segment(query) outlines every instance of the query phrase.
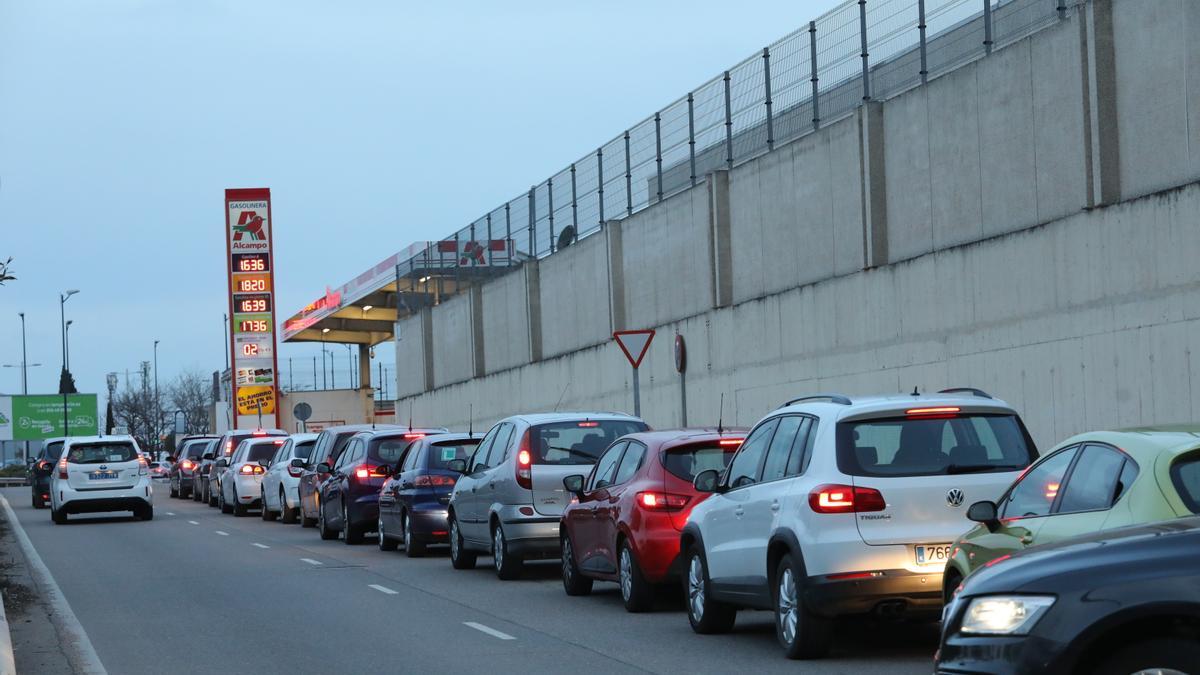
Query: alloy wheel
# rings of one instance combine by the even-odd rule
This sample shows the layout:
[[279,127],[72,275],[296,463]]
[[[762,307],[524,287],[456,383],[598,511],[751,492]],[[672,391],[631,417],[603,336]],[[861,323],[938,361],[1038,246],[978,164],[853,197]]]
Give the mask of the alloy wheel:
[[504,535],[501,527],[497,526],[494,531],[493,548],[494,564],[497,571],[502,569],[504,561]]
[[403,540],[406,551],[411,550],[412,544],[412,539],[411,521],[406,514],[403,518]]
[[450,540],[451,554],[453,558],[458,558],[460,554],[460,549],[459,534],[457,521],[456,519],[451,521],[450,534]]
[[562,542],[562,572],[564,579],[569,583],[573,581],[574,571],[573,551],[569,537],[564,536]]
[[384,526],[382,516],[380,516],[377,522],[377,526],[378,540],[381,547],[386,545],[386,539],[384,530]]
[[795,578],[791,569],[784,569],[780,575],[777,594],[777,618],[781,632],[781,637],[785,643],[790,644],[795,640],[799,617],[799,610]]
[[631,598],[633,589],[633,581],[632,558],[628,546],[622,546],[620,554],[619,565],[619,577],[622,596],[626,603]]
[[698,622],[703,619],[705,598],[704,575],[703,564],[699,555],[693,555],[689,563],[688,576],[688,597],[689,609],[694,620]]

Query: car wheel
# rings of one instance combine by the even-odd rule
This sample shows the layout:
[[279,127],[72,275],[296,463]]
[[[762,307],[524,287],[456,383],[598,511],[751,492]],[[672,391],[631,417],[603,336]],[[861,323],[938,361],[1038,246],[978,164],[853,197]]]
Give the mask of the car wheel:
[[219,507],[219,500],[218,495],[213,493],[213,486],[211,482],[206,485],[205,492],[208,498],[209,506],[212,507]]
[[958,587],[961,583],[963,578],[961,574],[953,567],[947,566],[944,576],[943,585],[943,602],[947,605],[951,602]]
[[51,509],[51,518],[54,524],[65,524],[68,518],[66,513],[56,509]]
[[590,594],[593,588],[593,579],[583,575],[578,568],[570,538],[565,534],[561,539],[561,551],[562,577],[564,589],[568,596],[581,596]]
[[622,597],[625,607],[630,612],[642,612],[650,610],[653,606],[654,596],[654,588],[644,577],[627,541],[622,541],[618,549],[619,580]]
[[145,504],[139,511],[135,512],[135,516],[139,518],[143,521],[149,521],[153,520],[154,512],[152,504]]
[[227,514],[233,513],[233,507],[225,501],[223,488],[219,487],[218,494],[218,505],[222,513]]
[[803,580],[805,576],[803,568],[790,553],[782,558],[777,568],[774,598],[776,635],[788,659],[809,659],[823,657],[829,652],[832,636],[832,622],[809,611],[803,600]]
[[280,519],[282,523],[289,524],[294,524],[297,520],[297,514],[296,509],[288,506],[285,493],[281,487],[279,498],[280,500]]
[[169,494],[169,498],[180,498],[179,490],[174,483],[170,483]]
[[347,504],[343,502],[341,509],[342,513],[342,526],[343,540],[346,545],[357,545],[362,543],[364,538],[364,534],[361,528],[352,526],[349,516]]
[[248,513],[248,507],[242,503],[237,493],[236,482],[233,491],[233,503],[231,507],[234,517],[245,517]]
[[323,506],[318,509],[317,527],[321,540],[332,540],[338,538],[338,532],[331,530],[327,525],[324,513],[324,508]]
[[731,630],[736,620],[736,610],[733,606],[711,599],[710,583],[702,550],[695,545],[689,550],[687,569],[684,579],[685,594],[687,605],[689,622],[695,632],[702,634],[724,633]]
[[415,539],[412,529],[412,520],[405,513],[402,518],[405,552],[407,557],[414,558],[423,556],[426,550],[426,543]]
[[450,521],[449,535],[450,541],[450,558],[453,568],[461,570],[472,569],[476,566],[477,558],[477,554],[473,551],[466,550],[462,535],[455,517],[451,514]]
[[197,488],[194,482],[191,491],[191,496],[194,502],[202,502],[202,494]]
[[260,491],[260,500],[262,505],[261,510],[261,518],[265,521],[272,521],[276,519],[278,513],[270,509],[265,495],[265,491]]
[[386,535],[382,516],[380,516],[377,523],[378,548],[382,551],[395,551],[398,547],[399,543]]
[[36,492],[31,495],[31,501],[33,509],[39,509],[44,508],[45,505],[41,497],[36,493]]
[[509,551],[506,538],[501,524],[497,523],[494,527],[493,534],[493,558],[494,566],[497,576],[504,581],[519,578],[523,570],[524,560],[518,555]]
[[1113,652],[1099,664],[1095,664],[1097,668],[1094,672],[1098,675],[1127,675],[1131,673],[1195,673],[1200,660],[1200,642],[1179,637],[1169,637],[1139,641]]

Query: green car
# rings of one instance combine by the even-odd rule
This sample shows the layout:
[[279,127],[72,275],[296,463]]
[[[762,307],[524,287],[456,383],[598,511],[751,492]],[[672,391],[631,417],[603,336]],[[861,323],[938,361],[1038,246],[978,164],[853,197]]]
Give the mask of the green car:
[[1190,425],[1089,432],[1069,438],[1038,459],[1013,483],[996,504],[988,501],[972,503],[966,516],[979,524],[954,541],[943,579],[943,593],[947,603],[963,579],[972,571],[1027,547],[1101,530],[1168,519],[1200,513],[1200,426]]

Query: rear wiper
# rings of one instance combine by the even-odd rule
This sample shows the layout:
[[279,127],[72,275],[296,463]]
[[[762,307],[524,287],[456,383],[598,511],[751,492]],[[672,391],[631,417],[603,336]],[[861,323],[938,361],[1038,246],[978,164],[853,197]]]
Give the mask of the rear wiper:
[[1003,465],[981,464],[958,465],[953,464],[946,466],[946,474],[959,474],[981,472],[995,470],[1012,470],[1024,468],[1023,465]]

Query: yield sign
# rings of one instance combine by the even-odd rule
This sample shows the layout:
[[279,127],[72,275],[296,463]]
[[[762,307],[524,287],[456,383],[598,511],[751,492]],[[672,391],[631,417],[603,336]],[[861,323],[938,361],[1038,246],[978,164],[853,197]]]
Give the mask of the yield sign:
[[655,330],[631,330],[614,332],[613,336],[629,361],[633,368],[637,369],[642,361],[655,334]]

